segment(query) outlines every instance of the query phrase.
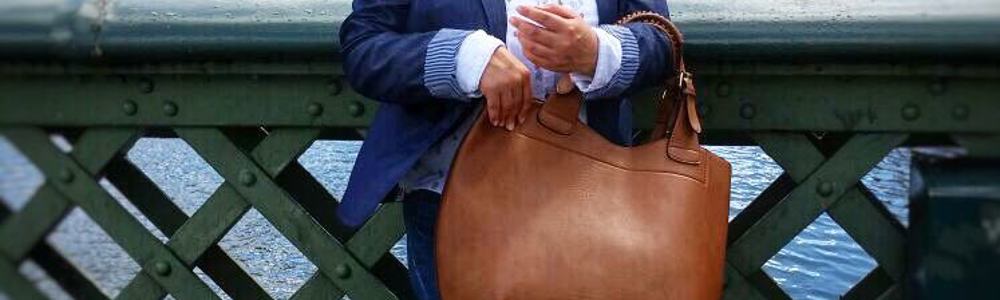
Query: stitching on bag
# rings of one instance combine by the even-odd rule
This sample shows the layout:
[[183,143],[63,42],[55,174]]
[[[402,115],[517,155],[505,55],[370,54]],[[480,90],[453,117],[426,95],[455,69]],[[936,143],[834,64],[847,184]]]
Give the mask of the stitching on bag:
[[[525,138],[530,140],[537,141],[555,148],[565,150],[568,152],[581,156],[593,159],[595,161],[608,166],[625,171],[647,173],[666,174],[670,174],[688,178],[702,184],[707,184],[707,177],[705,177],[707,170],[707,165],[702,164],[695,166],[700,172],[703,178],[697,178],[691,175],[665,170],[632,169],[621,166],[602,160],[598,157],[569,148],[560,145],[552,142],[523,133],[513,134],[514,138],[518,137]],[[703,152],[699,151],[699,154],[703,156]]]

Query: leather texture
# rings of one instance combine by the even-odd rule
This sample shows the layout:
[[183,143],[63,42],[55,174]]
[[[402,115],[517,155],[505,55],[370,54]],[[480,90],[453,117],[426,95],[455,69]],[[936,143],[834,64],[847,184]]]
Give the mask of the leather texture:
[[456,157],[444,192],[437,230],[436,254],[442,299],[717,299],[721,297],[730,189],[731,167],[724,160],[699,146],[694,84],[682,68],[673,91],[664,94],[664,102],[674,107],[659,111],[674,115],[660,119],[672,121],[671,131],[643,145],[630,148],[615,145],[578,120],[581,100],[580,92],[550,96],[544,104],[535,104],[530,119],[511,132],[491,126],[482,115],[466,137]]

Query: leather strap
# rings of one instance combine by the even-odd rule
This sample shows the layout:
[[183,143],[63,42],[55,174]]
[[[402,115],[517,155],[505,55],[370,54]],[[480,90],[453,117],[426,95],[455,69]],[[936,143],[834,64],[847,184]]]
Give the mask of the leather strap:
[[687,71],[683,56],[683,47],[684,41],[682,33],[670,20],[656,13],[647,11],[643,11],[628,14],[615,24],[621,25],[638,22],[648,24],[664,33],[671,40],[673,48],[671,59],[676,67],[677,73],[666,80],[666,88],[661,96],[653,132],[650,137],[650,141],[658,140],[669,134],[667,153],[670,158],[678,162],[693,164],[699,164],[701,159],[699,150],[700,146],[698,135],[702,130],[697,111],[696,92],[691,74]]
[[541,125],[556,133],[563,135],[568,135],[572,133],[579,122],[578,118],[583,96],[579,90],[574,88],[571,92],[564,94],[560,94],[556,93],[549,96],[543,105],[538,115],[538,120]]
[[[636,22],[646,23],[663,32],[671,39],[674,49],[672,59],[677,67],[678,72],[666,81],[666,88],[661,97],[656,122],[651,141],[661,140],[669,133],[666,152],[667,156],[676,162],[697,165],[703,161],[698,135],[702,130],[696,107],[696,92],[691,75],[686,70],[683,58],[683,37],[678,29],[668,19],[653,12],[637,12],[625,16],[617,24],[621,25]],[[539,123],[553,132],[563,135],[571,135],[578,124],[577,117],[581,106],[582,94],[575,89],[570,93],[549,95],[538,115]]]

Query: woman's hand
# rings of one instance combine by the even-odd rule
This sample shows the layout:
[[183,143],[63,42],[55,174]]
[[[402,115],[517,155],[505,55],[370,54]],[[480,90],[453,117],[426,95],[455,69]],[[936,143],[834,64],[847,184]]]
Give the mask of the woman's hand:
[[511,24],[517,28],[516,35],[522,46],[525,57],[537,66],[556,72],[570,72],[592,76],[596,68],[599,44],[598,38],[591,26],[587,25],[582,16],[567,7],[560,5],[547,5],[539,7],[520,6],[516,9],[521,15],[543,26],[537,26],[516,16],[510,18]]
[[486,109],[492,126],[503,126],[508,130],[512,130],[526,119],[527,113],[533,100],[531,88],[531,76],[528,68],[504,47],[498,47],[487,65],[482,75],[479,86],[480,90],[486,98]]

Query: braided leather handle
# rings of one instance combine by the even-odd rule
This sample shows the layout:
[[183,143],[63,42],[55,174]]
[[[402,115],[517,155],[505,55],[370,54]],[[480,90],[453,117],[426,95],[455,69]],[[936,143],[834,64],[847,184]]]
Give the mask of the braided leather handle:
[[683,36],[679,30],[669,19],[654,12],[646,11],[641,11],[628,14],[618,21],[616,25],[624,25],[630,23],[643,23],[648,24],[664,33],[672,42],[673,49],[671,58],[678,72],[666,80],[666,89],[661,96],[655,127],[649,140],[657,140],[669,134],[667,154],[670,158],[681,163],[694,164],[699,164],[701,160],[698,136],[702,129],[696,108],[696,93],[691,75],[687,72],[683,57]]
[[686,72],[683,57],[683,49],[684,39],[683,35],[680,31],[670,20],[663,16],[651,11],[638,11],[626,15],[616,22],[616,25],[624,25],[630,23],[645,23],[651,25],[665,34],[672,42],[673,48],[671,60],[674,62],[679,74]]

